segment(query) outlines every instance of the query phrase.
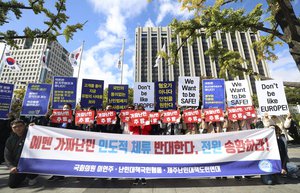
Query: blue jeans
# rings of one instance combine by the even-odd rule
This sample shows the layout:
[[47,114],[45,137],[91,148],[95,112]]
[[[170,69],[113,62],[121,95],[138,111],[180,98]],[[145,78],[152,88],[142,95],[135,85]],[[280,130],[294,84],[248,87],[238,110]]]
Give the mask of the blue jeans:
[[280,183],[280,174],[271,174],[269,175],[261,175],[261,179],[263,183],[263,184],[270,185],[278,183]]
[[286,166],[287,168],[288,175],[291,175],[295,173],[299,170],[298,166],[294,163],[292,162],[288,162]]
[[269,185],[273,184],[273,182],[272,175],[261,175],[261,179],[263,183],[264,184]]

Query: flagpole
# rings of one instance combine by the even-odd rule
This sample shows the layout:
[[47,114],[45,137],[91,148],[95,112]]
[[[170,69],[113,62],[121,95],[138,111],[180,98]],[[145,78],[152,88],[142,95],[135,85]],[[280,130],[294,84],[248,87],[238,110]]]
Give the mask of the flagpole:
[[[166,60],[162,57],[161,56],[161,63],[160,61],[161,65],[162,70],[161,68],[162,72],[164,71],[163,67],[164,68],[166,64],[164,64],[163,61],[166,63]],[[162,51],[166,53],[167,53],[166,48],[166,39],[163,40],[163,44]],[[162,75],[162,82],[164,78],[164,76],[163,78],[164,73],[161,73]]]
[[81,67],[81,63],[84,46],[84,42],[86,41],[83,41],[82,44],[82,50],[80,56],[79,65],[78,69],[77,82],[79,79],[80,71]]
[[[49,62],[47,62],[49,55],[50,50],[46,47],[49,45],[46,45],[45,48],[43,48],[40,61],[41,65],[42,71],[40,75],[40,78],[39,79],[41,83],[45,83],[46,81],[46,76],[47,74],[45,73],[48,73],[48,65],[47,63]],[[44,56],[45,58],[45,63],[43,60]]]
[[[163,81],[163,76],[161,80],[161,76],[163,75],[163,68],[162,70],[163,66],[163,59],[164,58],[160,57],[160,64],[159,62],[160,65],[158,67],[158,71],[161,70],[162,73],[160,73],[158,72],[158,81]],[[163,44],[160,50],[161,51],[163,51],[164,44],[164,40],[163,43]]]
[[121,65],[122,63],[121,72],[121,83],[122,85],[123,75],[123,70],[124,58],[125,44],[125,37],[123,40],[122,53],[122,58]]

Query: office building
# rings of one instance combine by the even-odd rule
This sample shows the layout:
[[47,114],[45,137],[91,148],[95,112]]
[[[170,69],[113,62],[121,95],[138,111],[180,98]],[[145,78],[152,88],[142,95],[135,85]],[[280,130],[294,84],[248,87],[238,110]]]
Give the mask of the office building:
[[[179,46],[183,41],[178,35],[177,38],[172,38],[172,31],[170,27],[140,27],[136,28],[135,37],[136,42],[135,75],[135,82],[173,81],[177,82],[179,76],[198,76],[204,78],[219,78],[219,72],[220,68],[217,60],[213,60],[211,57],[204,54],[212,44],[212,38],[216,38],[217,40],[221,40],[223,47],[226,47],[230,50],[238,51],[242,57],[250,61],[249,67],[255,72],[267,77],[270,77],[268,67],[265,61],[257,62],[256,51],[251,47],[252,43],[256,41],[260,38],[258,33],[254,33],[249,31],[245,32],[225,33],[218,31],[214,33],[212,37],[206,38],[205,29],[197,32],[201,32],[201,36],[196,39],[193,44],[189,44],[181,48],[179,52],[178,65],[168,65],[167,61],[163,59],[161,64],[158,65],[158,67],[154,67],[157,56],[157,52],[161,50],[164,44],[166,44],[167,52],[169,54],[168,46],[172,42],[176,42]],[[228,80],[247,79],[250,86],[251,93],[255,91],[255,77],[244,74],[244,77],[233,77],[229,74],[227,74]],[[242,65],[245,67],[246,63]]]
[[[52,80],[52,76],[73,76],[73,68],[68,59],[69,52],[60,44],[56,41],[49,43],[46,39],[37,38],[32,41],[29,39],[16,39],[15,41],[18,48],[11,47],[10,50],[12,56],[18,63],[21,67],[21,71],[12,71],[2,62],[0,67],[0,82],[7,83],[11,83],[16,84],[16,89],[23,87],[26,87],[26,83],[43,83],[47,80]],[[42,58],[45,52],[47,56],[46,59],[46,63],[49,69],[43,68]]]

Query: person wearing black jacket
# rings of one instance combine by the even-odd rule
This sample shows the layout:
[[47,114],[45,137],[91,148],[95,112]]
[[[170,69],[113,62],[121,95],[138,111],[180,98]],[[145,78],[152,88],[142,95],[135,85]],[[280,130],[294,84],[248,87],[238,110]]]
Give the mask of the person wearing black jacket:
[[293,139],[293,141],[290,141],[294,144],[300,144],[300,136],[298,131],[298,127],[299,127],[296,122],[293,118],[291,113],[288,113],[288,114],[284,123],[284,127],[288,132],[288,133]]
[[33,185],[36,183],[36,179],[37,175],[33,174],[19,173],[17,166],[21,155],[22,150],[24,145],[27,132],[27,129],[24,121],[19,119],[17,119],[11,122],[12,133],[11,136],[7,139],[5,147],[4,154],[5,161],[7,165],[10,170],[8,182],[8,186],[11,188],[15,188],[17,187],[27,178],[29,179],[28,184],[29,185]]
[[[72,118],[72,122],[68,123],[52,123],[51,120],[52,115],[51,114],[49,118],[50,120],[50,127],[64,128],[67,129],[75,129],[74,124],[75,126],[74,121],[74,117]],[[72,104],[68,103],[65,103],[63,106],[63,110],[72,110]]]
[[262,175],[261,178],[263,183],[267,185],[271,185],[277,183],[281,184],[282,183],[280,180],[280,174],[284,174],[283,175],[287,174],[287,163],[289,158],[288,157],[287,150],[285,144],[285,143],[282,138],[285,137],[280,133],[282,133],[280,127],[276,125],[270,125],[270,129],[271,128],[275,129],[275,133],[276,133],[278,147],[281,161],[281,164],[282,168],[281,173],[268,175]]
[[[117,133],[121,134],[122,132],[120,123],[120,119],[119,116],[116,116],[116,122],[111,124],[104,125],[100,125],[100,132],[107,133]],[[113,105],[114,104],[110,103],[108,104],[107,105],[105,111],[115,111],[113,107]]]
[[4,158],[4,154],[5,144],[11,133],[11,129],[10,124],[14,119],[14,117],[12,116],[10,116],[9,119],[5,120],[0,120],[0,164],[1,164],[5,161]]

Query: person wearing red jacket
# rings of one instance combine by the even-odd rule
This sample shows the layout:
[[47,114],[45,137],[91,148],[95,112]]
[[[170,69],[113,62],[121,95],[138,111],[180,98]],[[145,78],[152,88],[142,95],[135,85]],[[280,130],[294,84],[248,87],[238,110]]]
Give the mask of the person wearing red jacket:
[[[150,135],[151,129],[152,129],[151,125],[146,125],[142,126],[129,126],[129,129],[132,135]],[[133,183],[133,185],[138,185],[139,181],[141,181],[142,185],[146,185],[146,181],[145,178],[140,179],[138,178],[137,177]],[[142,111],[144,111],[145,110],[143,106],[142,105],[138,105],[137,110]]]

